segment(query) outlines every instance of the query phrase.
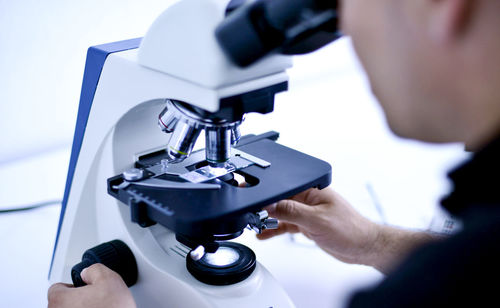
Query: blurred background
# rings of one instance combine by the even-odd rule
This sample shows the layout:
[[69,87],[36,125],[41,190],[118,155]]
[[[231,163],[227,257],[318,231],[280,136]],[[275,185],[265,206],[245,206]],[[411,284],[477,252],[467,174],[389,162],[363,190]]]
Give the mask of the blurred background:
[[[163,0],[97,0],[75,1],[51,0],[42,1],[26,0],[16,1],[0,0],[0,211],[46,201],[57,201],[62,199],[77,112],[86,53],[89,46],[143,36],[156,17],[175,1]],[[275,130],[281,133],[281,143],[327,161],[333,165],[333,187],[342,194],[364,215],[379,222],[409,228],[440,230],[445,217],[438,207],[439,200],[449,189],[445,172],[467,157],[462,145],[429,145],[397,138],[388,130],[382,113],[370,91],[365,75],[354,53],[349,38],[342,39],[313,54],[294,58],[294,68],[289,70],[291,90],[276,97],[275,112],[269,115],[249,115],[242,128],[243,133],[258,133]],[[256,253],[258,258],[279,280],[299,307],[341,307],[354,289],[377,282],[383,276],[374,270],[363,266],[342,264],[327,255],[301,236],[285,236],[265,242],[257,242],[251,233],[243,237]],[[0,307],[46,307],[47,277],[59,215],[60,206],[56,204],[33,210],[0,214]]]

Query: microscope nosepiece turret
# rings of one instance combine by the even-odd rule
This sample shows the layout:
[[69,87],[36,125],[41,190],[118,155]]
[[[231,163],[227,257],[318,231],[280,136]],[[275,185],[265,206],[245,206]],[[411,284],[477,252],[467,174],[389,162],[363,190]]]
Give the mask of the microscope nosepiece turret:
[[237,144],[241,135],[239,128],[243,120],[232,122],[222,119],[213,119],[202,117],[193,110],[181,103],[170,100],[166,100],[167,105],[160,114],[158,120],[158,124],[161,130],[171,135],[168,145],[167,152],[171,163],[178,163],[184,161],[191,153],[201,131],[205,129],[206,143],[206,159],[209,164],[216,167],[222,166],[230,159],[231,153],[231,146]]

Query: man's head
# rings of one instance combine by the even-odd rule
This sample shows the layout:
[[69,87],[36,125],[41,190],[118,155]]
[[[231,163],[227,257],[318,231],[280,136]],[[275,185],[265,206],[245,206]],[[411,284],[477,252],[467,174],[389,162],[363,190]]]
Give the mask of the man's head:
[[500,132],[500,0],[343,0],[342,5],[342,26],[345,33],[352,36],[354,47],[367,72],[374,93],[380,101],[392,131],[401,136],[431,142],[465,142],[474,147],[480,147]]

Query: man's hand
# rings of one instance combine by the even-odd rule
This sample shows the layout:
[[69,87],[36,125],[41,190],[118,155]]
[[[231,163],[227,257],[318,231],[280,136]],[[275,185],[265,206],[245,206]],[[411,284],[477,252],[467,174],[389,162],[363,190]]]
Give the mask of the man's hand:
[[118,274],[105,266],[101,264],[95,264],[82,271],[81,276],[83,280],[87,285],[82,287],[76,288],[69,284],[59,283],[52,285],[48,291],[48,308],[127,308],[137,308],[131,293],[122,279]]
[[420,244],[434,238],[425,232],[414,232],[376,224],[367,219],[354,210],[351,205],[332,189],[310,189],[287,200],[283,200],[266,208],[270,216],[280,219],[279,228],[275,230],[266,230],[257,237],[261,239],[267,239],[285,233],[295,233],[300,232],[315,242],[325,251],[343,262],[373,266],[382,272],[386,273],[395,265],[411,250]]

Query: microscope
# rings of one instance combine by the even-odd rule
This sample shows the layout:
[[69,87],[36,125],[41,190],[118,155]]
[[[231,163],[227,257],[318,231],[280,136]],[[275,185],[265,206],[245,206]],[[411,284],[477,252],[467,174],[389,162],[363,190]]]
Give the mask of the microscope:
[[[49,278],[52,283],[72,279],[75,286],[85,285],[78,273],[93,263],[100,262],[118,272],[129,286],[139,307],[294,307],[288,295],[268,271],[258,262],[255,254],[249,247],[233,241],[247,228],[260,232],[277,227],[279,222],[268,215],[263,207],[313,187],[322,189],[331,183],[331,166],[325,162],[277,143],[278,132],[241,136],[240,129],[246,113],[269,113],[273,111],[275,95],[288,87],[287,69],[292,66],[290,55],[311,52],[338,38],[336,1],[300,1],[182,0],[171,6],[152,24],[145,37],[92,47],[88,51],[68,175]],[[204,134],[206,148],[193,151],[196,141]]]

